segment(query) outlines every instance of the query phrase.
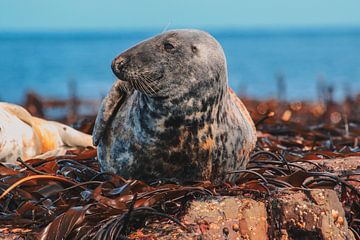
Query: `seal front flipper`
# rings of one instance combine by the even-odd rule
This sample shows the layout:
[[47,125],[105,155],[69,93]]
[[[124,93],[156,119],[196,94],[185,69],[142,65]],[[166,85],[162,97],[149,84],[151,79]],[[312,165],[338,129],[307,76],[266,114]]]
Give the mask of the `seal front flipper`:
[[107,128],[111,123],[112,119],[123,103],[126,101],[127,97],[133,93],[133,89],[129,83],[119,80],[117,80],[113,85],[107,95],[103,100],[101,104],[100,109],[97,116],[93,132],[93,145],[97,146]]

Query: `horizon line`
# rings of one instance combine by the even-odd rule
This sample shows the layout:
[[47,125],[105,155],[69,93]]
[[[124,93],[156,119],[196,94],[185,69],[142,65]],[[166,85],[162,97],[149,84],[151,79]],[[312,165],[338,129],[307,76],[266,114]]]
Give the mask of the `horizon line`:
[[[278,32],[287,31],[314,31],[318,30],[323,31],[330,31],[334,30],[339,31],[360,30],[360,25],[350,24],[342,25],[344,24],[336,24],[332,25],[305,25],[283,26],[230,26],[201,26],[203,27],[195,26],[191,27],[187,26],[178,26],[170,27],[166,30],[181,29],[198,29],[208,31],[222,32],[223,31],[245,32],[264,31]],[[163,32],[163,28],[154,26],[155,27],[137,27],[105,28],[54,28],[56,29],[48,28],[18,28],[8,29],[6,28],[0,29],[0,34],[7,33],[106,33],[123,32],[136,33],[143,32],[141,33],[152,32]]]

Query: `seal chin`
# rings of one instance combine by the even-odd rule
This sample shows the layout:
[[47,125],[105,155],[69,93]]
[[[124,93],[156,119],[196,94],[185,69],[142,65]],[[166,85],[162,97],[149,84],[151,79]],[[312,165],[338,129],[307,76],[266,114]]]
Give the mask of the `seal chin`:
[[115,69],[113,69],[113,72],[115,76],[119,79],[123,81],[127,81],[126,74],[124,70],[124,69],[119,70]]

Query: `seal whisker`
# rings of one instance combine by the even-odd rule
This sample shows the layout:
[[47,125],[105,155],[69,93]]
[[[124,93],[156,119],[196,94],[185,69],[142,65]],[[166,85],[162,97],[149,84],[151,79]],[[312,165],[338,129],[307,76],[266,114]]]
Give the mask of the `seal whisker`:
[[147,94],[147,91],[146,91],[141,83],[141,81],[137,80],[136,82],[138,86],[139,90],[145,94]]
[[137,83],[138,83],[141,90],[144,94],[148,94],[148,90],[147,90],[142,82],[141,78],[139,79],[137,79]]
[[155,90],[151,87],[147,80],[145,79],[143,82],[143,83],[146,87],[148,89],[152,92],[151,94],[155,95],[156,94]]
[[150,89],[155,95],[160,90],[158,86],[154,85],[154,83],[153,79],[152,79],[148,76],[144,75],[146,76],[142,76],[144,81],[144,82],[149,89],[150,87]]
[[153,92],[155,96],[158,91],[159,93],[159,89],[157,86],[155,89],[155,85],[152,85],[152,83],[147,81],[145,81],[149,88],[153,91]]
[[139,81],[139,79],[137,79],[137,82],[142,92],[147,95],[151,95],[152,94],[148,92],[150,91],[144,86],[143,81]]
[[155,80],[151,78],[148,76],[147,77],[146,75],[145,80],[154,87],[157,87],[155,88],[159,90],[159,88],[156,84]]
[[129,81],[129,82],[132,87],[132,88],[136,89],[136,87],[133,81]]
[[135,89],[139,91],[140,91],[140,88],[136,79],[132,81],[133,84]]
[[141,81],[139,81],[142,85],[146,92],[148,94],[152,96],[153,95],[157,93],[149,86],[149,85],[145,77],[146,76],[140,75],[139,77]]
[[169,21],[165,27],[164,27],[162,32],[160,33],[162,33],[166,32],[171,24],[171,21]]
[[145,75],[146,80],[150,83],[154,83],[155,81],[155,79],[150,77],[151,76]]

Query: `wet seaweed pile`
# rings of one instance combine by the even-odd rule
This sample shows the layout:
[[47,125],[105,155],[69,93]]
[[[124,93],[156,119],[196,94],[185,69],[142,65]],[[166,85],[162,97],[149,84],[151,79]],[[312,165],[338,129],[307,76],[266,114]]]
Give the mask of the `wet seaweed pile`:
[[[25,162],[19,159],[19,166],[0,165],[0,222],[2,234],[14,234],[29,239],[119,239],[136,238],[135,230],[156,219],[178,225],[185,231],[192,230],[179,220],[184,212],[188,201],[206,196],[229,195],[245,195],[258,199],[268,199],[278,190],[282,188],[298,189],[304,191],[314,188],[329,188],[337,191],[345,210],[350,229],[359,237],[360,231],[360,169],[334,172],[319,165],[317,161],[355,156],[360,156],[359,138],[360,132],[360,118],[356,115],[345,115],[343,105],[330,106],[293,103],[246,101],[247,106],[250,110],[259,130],[259,136],[257,146],[252,155],[247,169],[228,173],[238,175],[238,181],[215,186],[209,182],[180,183],[173,179],[161,179],[149,184],[136,180],[128,180],[110,173],[100,172],[96,157],[96,149],[81,149],[70,151],[64,156],[45,159],[33,159]],[[357,103],[350,106],[356,108]],[[90,129],[87,122],[86,129]]]

